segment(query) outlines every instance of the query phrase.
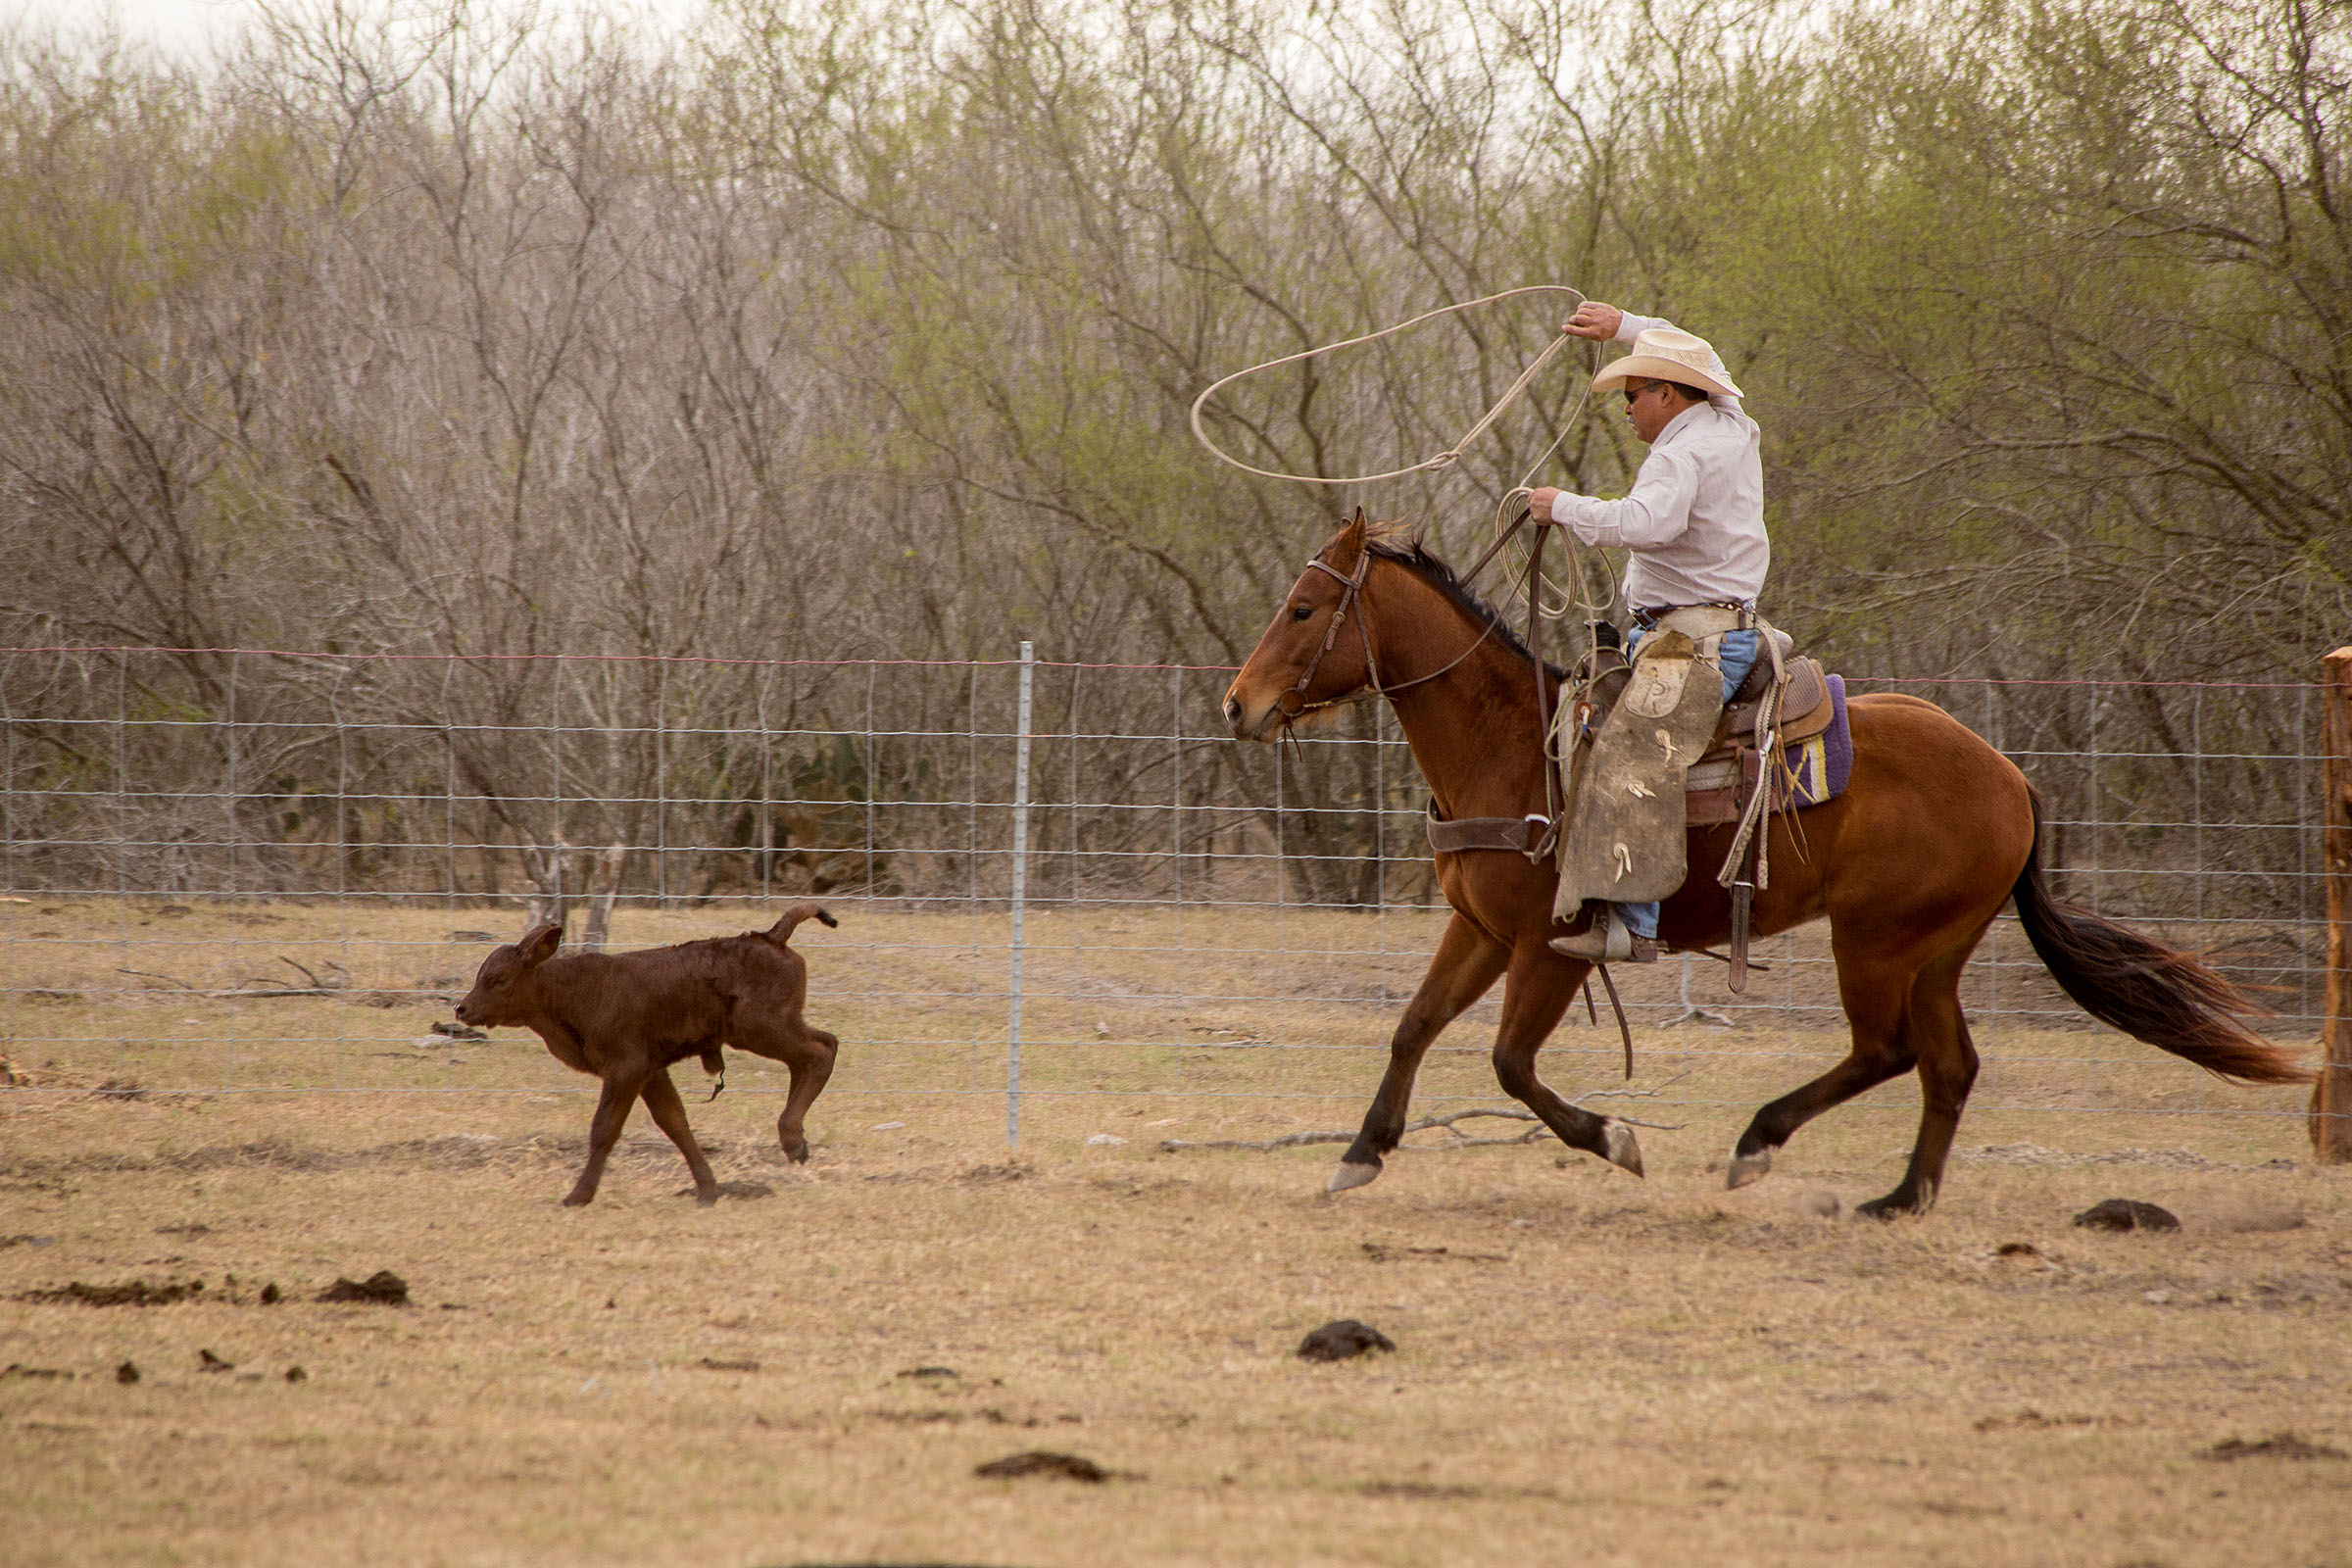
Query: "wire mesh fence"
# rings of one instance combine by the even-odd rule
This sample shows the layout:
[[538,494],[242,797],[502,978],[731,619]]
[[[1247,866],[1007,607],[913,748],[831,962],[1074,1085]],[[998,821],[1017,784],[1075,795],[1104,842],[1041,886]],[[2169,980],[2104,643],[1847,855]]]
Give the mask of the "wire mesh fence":
[[[1216,716],[1228,669],[1001,661],[776,662],[590,657],[464,658],[83,648],[0,650],[0,1022],[13,1062],[120,1092],[587,1090],[541,1053],[451,1041],[450,1004],[491,944],[555,918],[574,946],[628,948],[764,925],[781,901],[819,896],[844,924],[801,941],[811,961],[810,1016],[846,1041],[834,1094],[1004,1096],[1015,1055],[1026,1095],[1145,1095],[1353,1104],[1370,1093],[1396,1010],[1418,980],[1445,919],[1422,834],[1420,779],[1389,713],[1369,705],[1295,749],[1234,744]],[[2318,710],[2311,687],[1848,679],[1851,690],[1899,689],[1938,702],[2009,754],[2045,794],[2048,859],[2061,894],[2201,953],[2272,1010],[2262,1027],[2287,1040],[2316,1037],[2326,953],[2318,844]],[[1976,1104],[2025,1112],[2288,1117],[2291,1101],[2233,1092],[2095,1026],[2062,998],[2007,919],[1982,946],[1963,993],[1987,1067]],[[1819,926],[1759,945],[1766,970],[1736,998],[1704,957],[1622,975],[1644,1052],[1677,1067],[1669,1101],[1728,1104],[1789,1086],[1843,1050],[1827,932]],[[1494,995],[1446,1034],[1424,1081],[1435,1098],[1494,1098],[1485,1068]],[[1617,1061],[1615,1030],[1571,1016],[1545,1057],[1562,1083],[1601,1082]]]

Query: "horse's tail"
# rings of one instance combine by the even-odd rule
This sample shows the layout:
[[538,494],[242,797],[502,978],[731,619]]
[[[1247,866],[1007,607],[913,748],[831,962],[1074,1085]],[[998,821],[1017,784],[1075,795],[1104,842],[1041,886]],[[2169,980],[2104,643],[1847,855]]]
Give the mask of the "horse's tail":
[[2239,1018],[2261,1011],[2225,978],[2192,955],[2172,951],[2125,927],[2052,898],[2040,867],[2042,802],[2029,784],[2034,830],[2032,852],[2012,890],[2020,922],[2035,952],[2068,996],[2097,1019],[2225,1078],[2251,1084],[2290,1084],[2310,1081],[2312,1074],[2288,1052],[2245,1028]]

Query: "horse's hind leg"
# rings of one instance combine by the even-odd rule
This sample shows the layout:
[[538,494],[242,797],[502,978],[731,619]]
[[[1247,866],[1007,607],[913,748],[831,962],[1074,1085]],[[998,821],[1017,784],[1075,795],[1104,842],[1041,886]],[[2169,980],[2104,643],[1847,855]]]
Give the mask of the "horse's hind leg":
[[1895,1189],[1884,1197],[1856,1206],[1856,1213],[1882,1218],[1926,1211],[1935,1202],[1962,1110],[1976,1077],[1979,1061],[1958,999],[1960,975],[1982,933],[1982,927],[1966,943],[1922,970],[1912,986],[1907,1014],[1907,1037],[1916,1055],[1922,1087],[1923,1108],[1919,1134],[1907,1172]]
[[1493,1058],[1498,1081],[1506,1091],[1531,1108],[1566,1145],[1596,1154],[1638,1176],[1642,1174],[1642,1156],[1630,1127],[1613,1118],[1601,1116],[1566,1102],[1541,1081],[1535,1069],[1536,1057],[1575,995],[1590,966],[1578,961],[1564,962],[1546,948],[1541,934],[1515,952],[1508,975],[1501,1022]]
[[1509,952],[1457,913],[1448,924],[1419,987],[1393,1034],[1391,1061],[1358,1134],[1330,1179],[1328,1190],[1335,1193],[1366,1185],[1380,1175],[1386,1153],[1396,1149],[1401,1138],[1413,1085],[1427,1049],[1444,1028],[1484,994],[1503,968]]
[[1760,1179],[1770,1171],[1773,1152],[1815,1116],[1912,1068],[1916,1061],[1907,1036],[1906,1011],[1914,971],[1853,955],[1839,955],[1838,968],[1841,1003],[1850,1026],[1851,1043],[1848,1055],[1830,1070],[1760,1109],[1736,1144],[1728,1168],[1727,1185],[1737,1189]]

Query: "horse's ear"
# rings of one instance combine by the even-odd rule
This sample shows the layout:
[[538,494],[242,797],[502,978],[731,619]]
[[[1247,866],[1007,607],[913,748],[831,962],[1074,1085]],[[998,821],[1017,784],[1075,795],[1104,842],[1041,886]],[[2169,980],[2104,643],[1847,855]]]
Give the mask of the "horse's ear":
[[1363,508],[1359,504],[1348,522],[1344,527],[1333,549],[1335,566],[1350,572],[1366,546],[1370,524]]

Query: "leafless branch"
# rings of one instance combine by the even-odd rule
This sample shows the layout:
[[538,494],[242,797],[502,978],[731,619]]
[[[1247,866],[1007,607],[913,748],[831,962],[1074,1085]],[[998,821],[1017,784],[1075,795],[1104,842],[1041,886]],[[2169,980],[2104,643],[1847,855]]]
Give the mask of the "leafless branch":
[[[1478,1107],[1409,1121],[1404,1130],[1405,1137],[1417,1132],[1440,1130],[1451,1135],[1446,1142],[1434,1145],[1399,1145],[1400,1149],[1434,1152],[1452,1149],[1530,1144],[1554,1136],[1533,1111],[1521,1106]],[[1357,1135],[1352,1129],[1295,1133],[1264,1141],[1229,1140],[1199,1141],[1163,1140],[1156,1146],[1162,1153],[1200,1150],[1231,1150],[1266,1152],[1315,1145],[1352,1143]],[[1602,1099],[1656,1100],[1688,1074],[1678,1074],[1652,1087],[1641,1089],[1609,1089],[1590,1091],[1567,1101],[1572,1106]],[[1538,1123],[1520,1135],[1504,1138],[1472,1138],[1458,1131],[1458,1123],[1479,1117]],[[1628,1125],[1663,1130],[1681,1130],[1684,1125],[1618,1116]]]

